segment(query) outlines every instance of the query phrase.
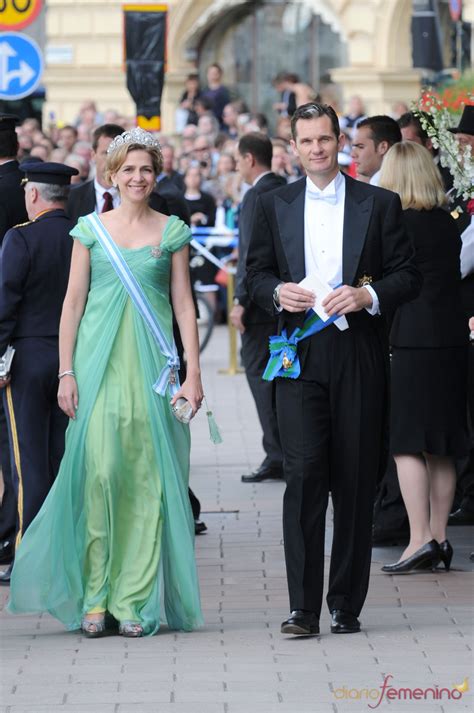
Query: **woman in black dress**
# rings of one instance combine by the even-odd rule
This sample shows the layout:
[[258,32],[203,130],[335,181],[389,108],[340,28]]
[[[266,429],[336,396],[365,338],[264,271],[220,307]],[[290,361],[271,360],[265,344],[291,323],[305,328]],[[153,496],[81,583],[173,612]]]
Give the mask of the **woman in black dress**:
[[467,429],[467,363],[468,325],[463,313],[460,297],[460,257],[461,243],[455,221],[443,207],[446,201],[440,174],[427,150],[414,142],[405,141],[392,146],[384,160],[379,185],[397,192],[401,198],[406,228],[413,242],[416,263],[424,278],[422,290],[416,299],[401,306],[394,315],[390,336],[392,353],[391,370],[391,451],[396,462],[399,481],[410,524],[410,541],[398,562],[382,567],[383,572],[404,573],[436,566],[441,560],[449,570],[453,551],[446,537],[446,526],[454,495],[456,479],[454,459],[468,454],[469,448]]

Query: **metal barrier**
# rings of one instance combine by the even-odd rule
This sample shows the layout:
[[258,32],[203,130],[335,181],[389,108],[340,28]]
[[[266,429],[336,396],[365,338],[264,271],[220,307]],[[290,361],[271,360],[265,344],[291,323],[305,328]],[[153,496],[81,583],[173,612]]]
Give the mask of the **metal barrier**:
[[233,248],[238,246],[238,229],[222,228],[193,227],[192,232],[193,238],[190,245],[205,258],[220,269],[222,269],[228,274],[227,295],[227,323],[229,339],[229,365],[227,369],[219,369],[219,373],[233,376],[244,372],[238,365],[237,329],[230,323],[229,316],[233,306],[233,302],[235,283],[236,265],[227,261],[221,260],[211,253],[212,247],[229,247]]

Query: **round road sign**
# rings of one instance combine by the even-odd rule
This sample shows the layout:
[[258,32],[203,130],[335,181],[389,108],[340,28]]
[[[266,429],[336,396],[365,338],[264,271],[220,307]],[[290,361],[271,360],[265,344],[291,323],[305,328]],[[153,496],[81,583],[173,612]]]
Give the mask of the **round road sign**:
[[0,0],[0,29],[4,30],[8,29],[13,30],[18,30],[24,28],[36,19],[42,7],[42,0]]

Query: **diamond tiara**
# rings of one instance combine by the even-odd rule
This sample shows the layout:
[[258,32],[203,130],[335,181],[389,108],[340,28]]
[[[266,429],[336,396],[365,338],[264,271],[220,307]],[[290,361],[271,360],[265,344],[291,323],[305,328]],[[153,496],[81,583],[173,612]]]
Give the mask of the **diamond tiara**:
[[124,132],[120,135],[114,138],[107,150],[107,155],[111,154],[118,148],[124,144],[137,144],[154,148],[161,151],[160,143],[149,133],[138,127]]

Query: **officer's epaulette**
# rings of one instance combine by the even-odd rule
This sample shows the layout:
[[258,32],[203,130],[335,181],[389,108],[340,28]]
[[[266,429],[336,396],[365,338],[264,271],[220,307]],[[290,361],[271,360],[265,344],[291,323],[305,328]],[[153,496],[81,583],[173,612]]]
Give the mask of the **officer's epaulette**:
[[34,221],[29,220],[28,221],[18,224],[14,226],[13,227],[13,228],[17,228],[24,227],[32,223]]

